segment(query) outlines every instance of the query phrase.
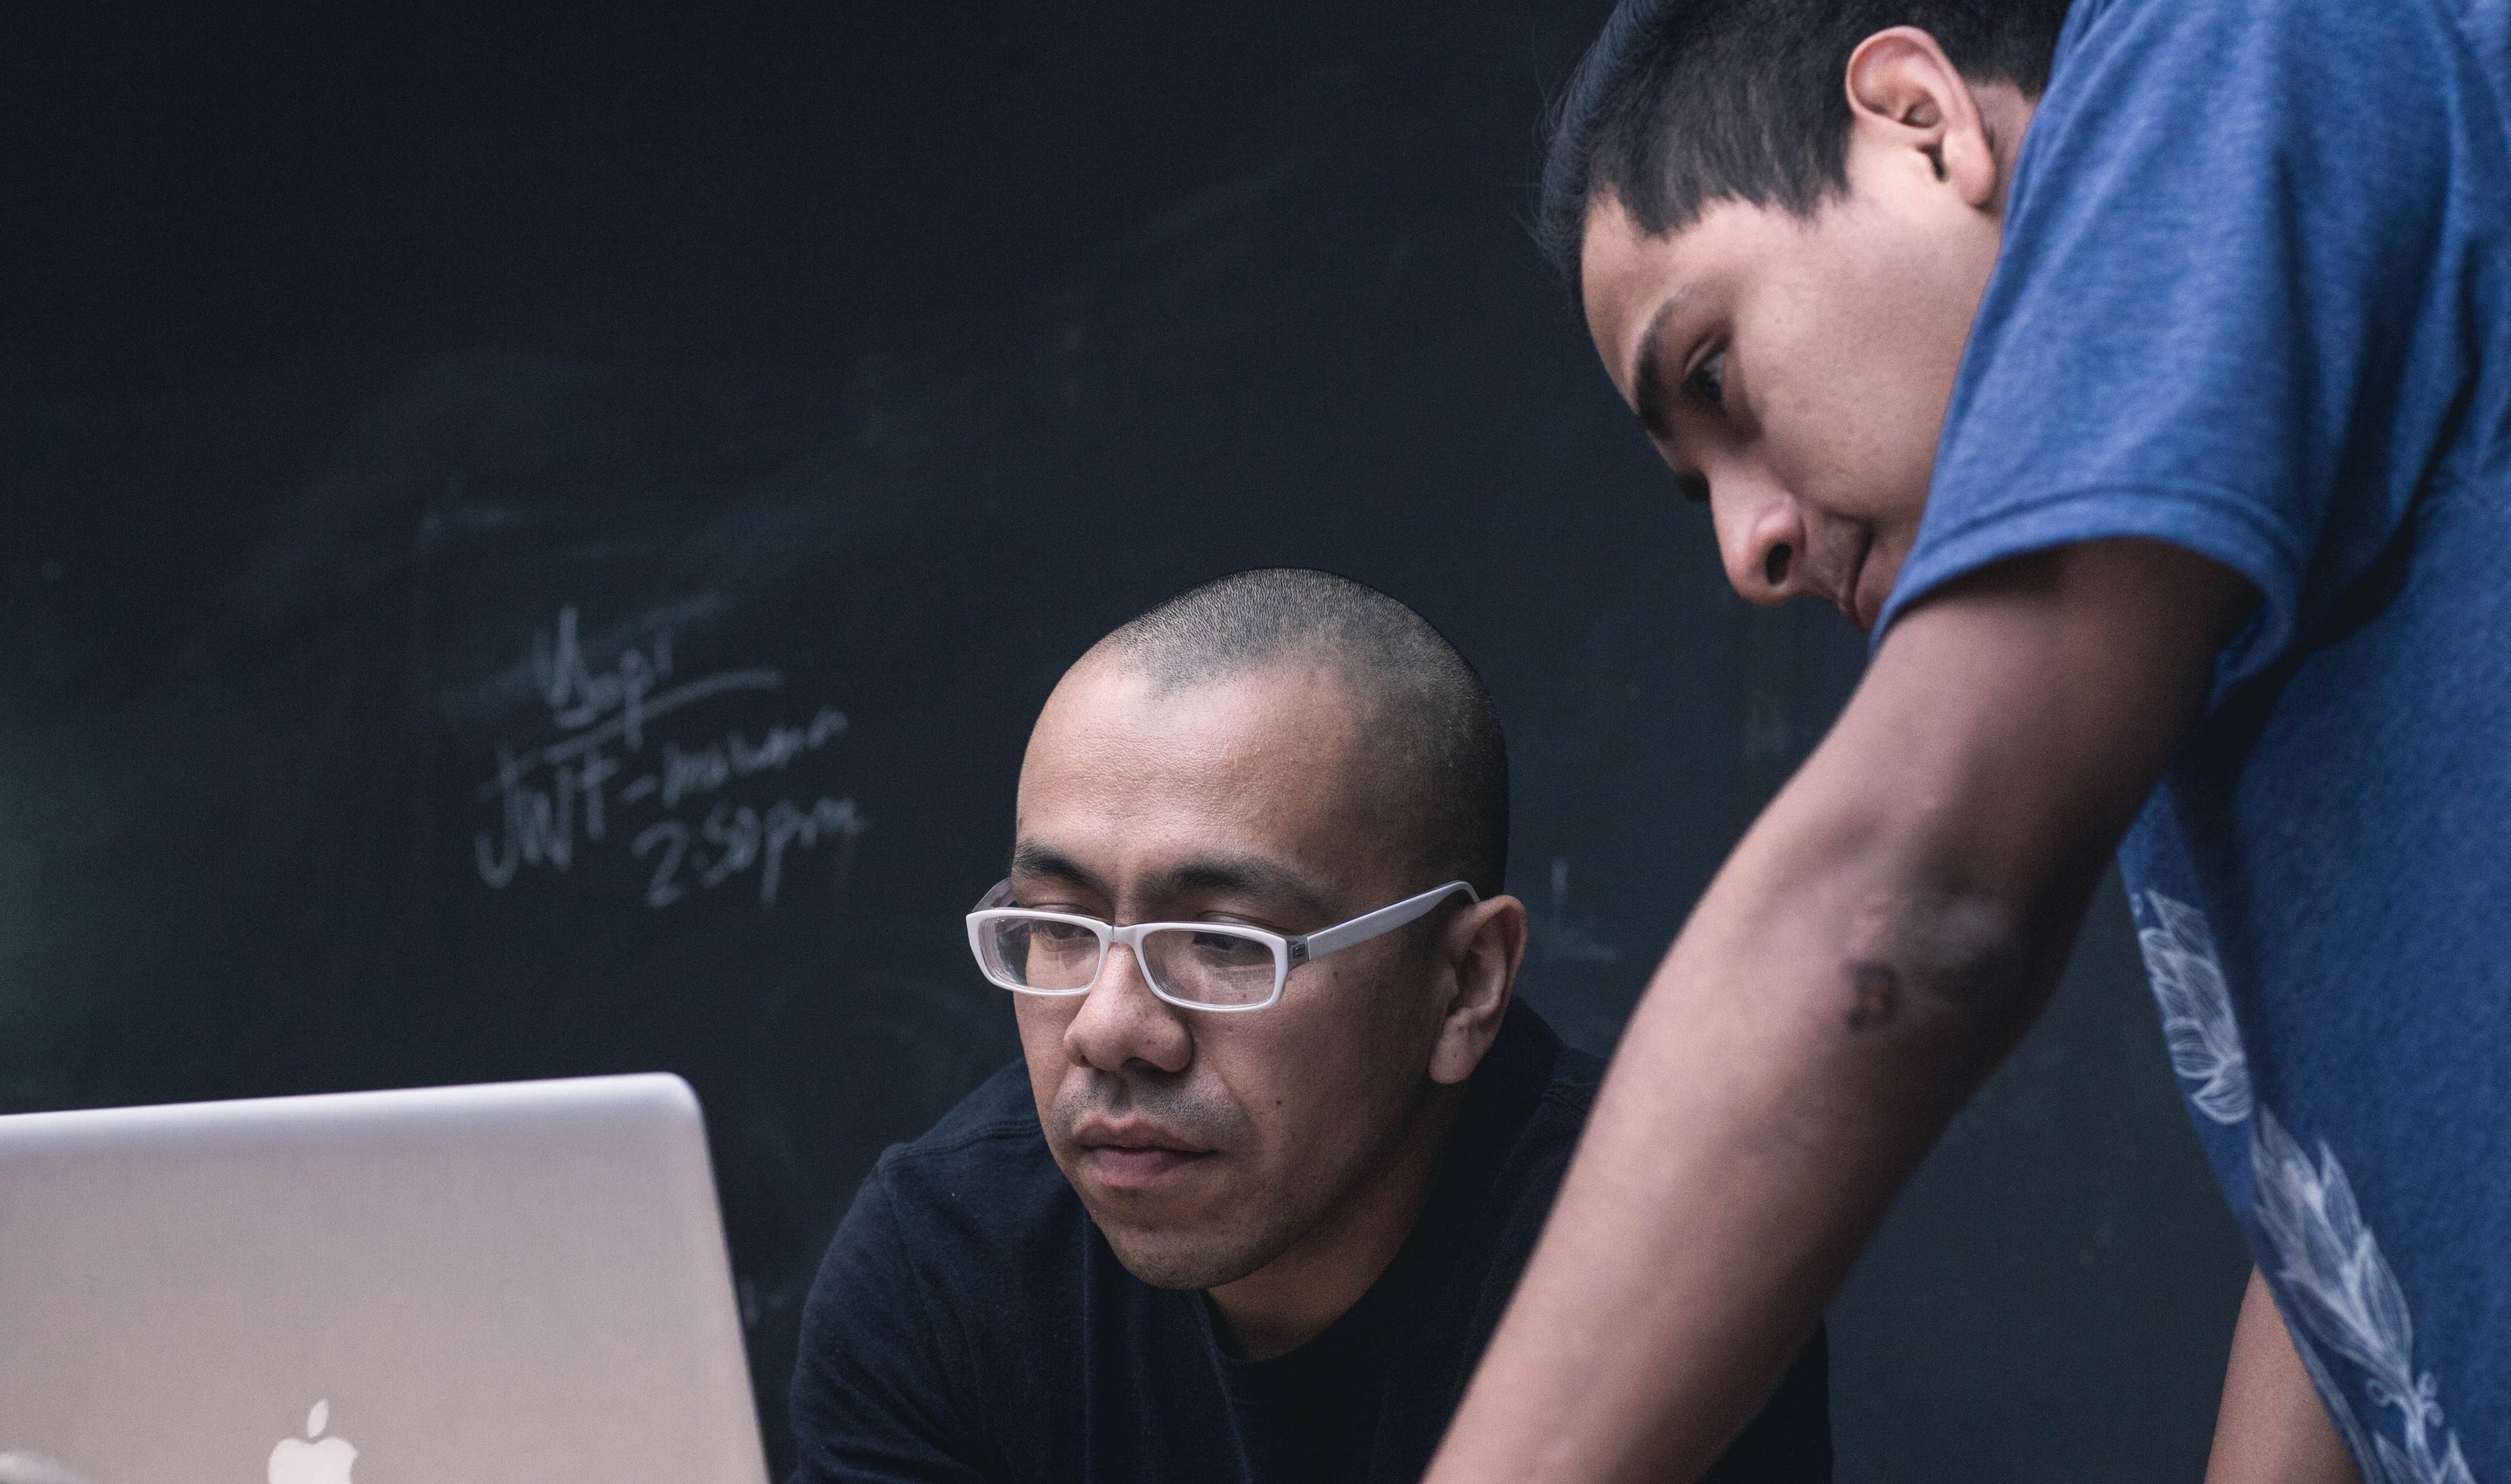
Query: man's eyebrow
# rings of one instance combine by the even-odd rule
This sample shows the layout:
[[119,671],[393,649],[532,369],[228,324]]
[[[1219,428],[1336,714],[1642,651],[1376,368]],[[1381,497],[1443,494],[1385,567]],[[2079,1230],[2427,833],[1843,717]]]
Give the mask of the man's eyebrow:
[[1320,916],[1333,906],[1325,893],[1296,872],[1258,856],[1210,856],[1184,862],[1153,875],[1146,883],[1154,897],[1194,893],[1239,893],[1281,902],[1295,912]]
[[[1188,860],[1149,876],[1141,885],[1152,900],[1197,893],[1212,894],[1235,893],[1279,902],[1294,912],[1323,915],[1333,907],[1328,895],[1299,873],[1262,857],[1248,856],[1217,856]],[[1042,877],[1069,884],[1105,900],[1117,894],[1097,876],[1061,852],[1037,842],[1024,841],[1016,845],[1011,861],[1014,876]]]
[[1102,897],[1113,895],[1099,878],[1060,852],[1034,842],[1024,841],[1017,844],[1012,856],[1011,868],[1014,876],[1047,877],[1064,882]]
[[1671,438],[1665,412],[1669,378],[1665,365],[1662,333],[1672,314],[1690,289],[1685,285],[1664,299],[1651,315],[1640,337],[1631,382],[1633,389],[1633,409],[1646,432],[1661,442]]

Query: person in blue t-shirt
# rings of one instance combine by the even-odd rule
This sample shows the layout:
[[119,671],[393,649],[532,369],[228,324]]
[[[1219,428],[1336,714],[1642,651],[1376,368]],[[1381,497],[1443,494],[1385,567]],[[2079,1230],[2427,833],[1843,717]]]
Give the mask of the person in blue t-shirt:
[[1693,1477],[1793,1352],[1932,1138],[2039,1011],[2113,849],[2124,873],[2177,1076],[2258,1265],[2234,1336],[2210,1479],[2511,1480],[2511,0],[1624,0],[1566,90],[1546,168],[1542,221],[1611,377],[1689,493],[1707,500],[1732,586],[1757,602],[1821,597],[1877,635],[1868,673],[1829,738],[1743,841],[1677,940],[1628,1030],[1546,1234],[1430,1476],[1436,1482]]

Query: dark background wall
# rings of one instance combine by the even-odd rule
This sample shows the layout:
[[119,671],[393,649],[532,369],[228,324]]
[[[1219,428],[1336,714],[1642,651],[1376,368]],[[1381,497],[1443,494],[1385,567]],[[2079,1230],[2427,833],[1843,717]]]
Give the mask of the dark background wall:
[[[706,1098],[762,1409],[777,1452],[797,1310],[820,1248],[878,1148],[913,1133],[1015,1049],[1007,1006],[966,965],[957,917],[999,872],[1024,728],[1061,667],[1111,624],[1195,579],[1260,562],[1336,567],[1413,602],[1485,669],[1511,733],[1519,812],[1512,879],[1537,923],[1525,991],[1575,1042],[1607,1048],[1654,960],[1725,851],[1854,685],[1863,645],[1828,613],[1755,613],[1723,590],[1704,514],[1674,499],[1519,225],[1540,95],[1601,20],[1601,4],[915,4],[860,1],[767,11],[615,5],[580,18],[476,6],[21,9],[4,63],[0,447],[0,1111],[669,1067]],[[2196,1479],[2243,1265],[2172,1089],[2122,903],[2110,889],[2047,1021],[1947,1138],[1835,1310],[1835,1415],[1845,1480]]]

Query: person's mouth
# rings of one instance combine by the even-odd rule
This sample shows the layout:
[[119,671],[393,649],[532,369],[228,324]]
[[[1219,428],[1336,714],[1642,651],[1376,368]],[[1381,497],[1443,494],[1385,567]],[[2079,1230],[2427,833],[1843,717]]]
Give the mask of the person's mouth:
[[1851,625],[1862,632],[1872,632],[1873,618],[1864,613],[1861,598],[1862,581],[1873,552],[1873,539],[1870,534],[1865,539],[1854,561],[1848,568],[1846,578],[1835,599],[1835,605]]
[[1144,1190],[1181,1175],[1212,1157],[1215,1152],[1158,1124],[1137,1121],[1114,1123],[1091,1119],[1074,1130],[1081,1162],[1096,1183],[1112,1190]]

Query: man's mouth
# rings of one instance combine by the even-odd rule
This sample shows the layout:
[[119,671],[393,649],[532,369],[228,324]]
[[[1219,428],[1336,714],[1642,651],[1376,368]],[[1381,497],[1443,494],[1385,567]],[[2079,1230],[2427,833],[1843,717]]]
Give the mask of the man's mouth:
[[1182,1173],[1212,1157],[1213,1152],[1166,1129],[1151,1124],[1112,1124],[1091,1121],[1076,1130],[1076,1142],[1081,1146],[1080,1162],[1098,1184],[1113,1190],[1145,1190]]
[[1851,625],[1862,632],[1871,632],[1873,619],[1864,614],[1860,600],[1860,590],[1864,573],[1872,554],[1874,542],[1871,535],[1866,537],[1853,563],[1849,566],[1843,585],[1835,600],[1836,606]]

